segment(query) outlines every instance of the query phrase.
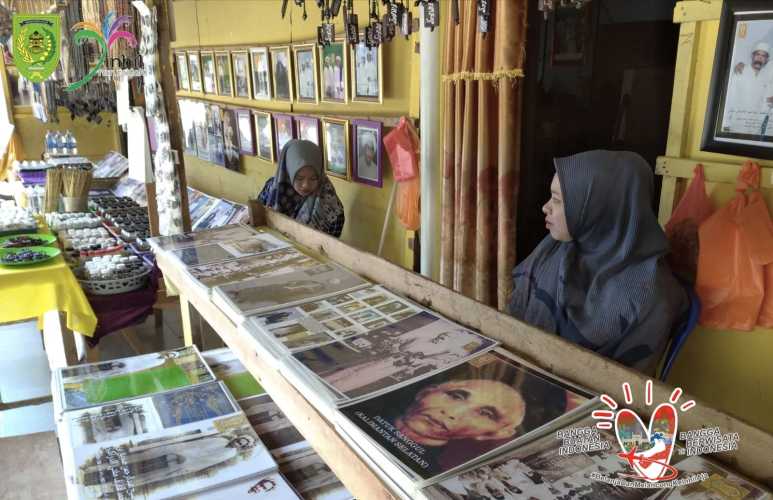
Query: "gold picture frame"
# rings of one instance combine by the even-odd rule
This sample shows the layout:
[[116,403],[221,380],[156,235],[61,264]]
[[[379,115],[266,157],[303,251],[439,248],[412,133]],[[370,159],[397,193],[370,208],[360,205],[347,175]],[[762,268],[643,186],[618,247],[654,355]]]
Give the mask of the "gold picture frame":
[[203,92],[206,94],[217,94],[216,79],[215,58],[214,51],[200,51],[200,61],[202,76],[202,82]]
[[187,54],[190,82],[190,91],[202,93],[203,91],[203,85],[200,59],[200,55],[198,51],[188,51]]
[[[383,58],[382,49],[383,45],[369,48],[362,40],[353,50],[350,63],[351,79],[352,81],[351,98],[352,102],[383,103]],[[377,73],[376,77],[377,83],[362,81],[368,79],[368,70],[373,71],[374,68]],[[373,63],[367,62],[367,53],[375,53],[377,61]],[[376,97],[371,90],[374,85],[378,88]],[[357,68],[362,68],[359,72]],[[366,91],[361,93],[362,89]],[[364,57],[365,61],[361,61]]]
[[236,50],[231,52],[231,58],[234,96],[240,98],[250,99],[252,96],[251,73],[249,52],[246,50]]
[[318,47],[319,54],[320,93],[322,102],[342,104],[348,104],[349,98],[348,58],[349,46],[345,40],[341,40],[325,46]]
[[[231,59],[229,51],[215,51],[215,68],[218,96],[233,97],[234,84],[233,79],[233,69],[231,65]],[[227,74],[224,73],[227,69]]]
[[290,52],[290,46],[287,45],[283,46],[269,47],[271,65],[272,91],[274,100],[292,102],[294,97],[293,90],[293,83],[292,58]]
[[255,100],[271,100],[273,94],[272,90],[271,65],[268,48],[266,47],[258,47],[249,49],[251,72],[251,78],[253,93],[252,98]]
[[293,46],[295,93],[296,102],[312,103],[319,104],[319,83],[318,60],[316,44],[302,44]]
[[[260,111],[253,111],[255,126],[256,152],[259,158],[270,162],[275,162],[273,120],[272,113]],[[265,136],[266,127],[268,130],[268,137]],[[265,119],[265,123],[260,121]]]
[[187,54],[184,52],[175,52],[175,61],[177,69],[177,81],[179,90],[190,91],[190,78]]
[[350,129],[348,120],[329,118],[322,118],[323,154],[325,172],[329,175],[346,180],[351,179],[350,137]]

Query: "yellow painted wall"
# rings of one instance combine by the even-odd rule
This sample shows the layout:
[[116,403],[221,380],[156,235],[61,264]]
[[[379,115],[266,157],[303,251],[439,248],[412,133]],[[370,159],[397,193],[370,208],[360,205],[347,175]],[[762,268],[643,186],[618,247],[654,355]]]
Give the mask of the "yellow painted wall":
[[41,159],[44,149],[44,139],[47,131],[65,131],[70,130],[75,136],[78,143],[79,154],[93,161],[101,160],[110,150],[120,150],[120,142],[116,120],[116,115],[112,113],[101,113],[102,121],[99,125],[89,121],[84,118],[71,119],[70,112],[65,108],[58,108],[59,123],[44,123],[34,117],[30,106],[20,106],[14,108],[14,123],[16,132],[20,133],[23,149],[22,159],[37,160]]
[[[288,16],[283,20],[280,15],[281,0],[175,0],[173,4],[176,36],[173,48],[246,47],[300,43],[316,41],[316,28],[319,23],[319,12],[314,2],[308,2],[308,19],[304,21],[292,1],[288,2]],[[177,97],[202,99],[232,106],[324,117],[342,116],[346,118],[369,117],[376,119],[385,117],[418,116],[418,57],[414,52],[414,39],[399,37],[383,47],[384,104],[357,103],[341,104],[322,103],[318,104],[270,102],[236,98],[227,98],[180,91]],[[388,158],[384,155],[384,186],[379,188],[332,178],[333,183],[344,206],[347,220],[341,239],[348,244],[370,252],[376,252],[393,182]],[[273,175],[276,165],[251,156],[242,156],[241,174],[185,154],[185,165],[188,184],[209,194],[242,202],[257,195],[268,178]],[[408,235],[394,216],[390,219],[383,255],[387,260],[409,267],[413,257],[406,244]],[[357,0],[354,7],[363,29],[368,16],[368,1]],[[343,25],[340,17],[336,32],[343,35]]]
[[[679,357],[667,382],[681,387],[715,407],[769,432],[773,432],[773,330],[759,329],[753,332],[721,331],[699,328],[691,334]],[[708,2],[679,2],[675,11],[678,19],[683,7],[689,7],[694,14],[716,13],[715,19],[697,22],[695,32],[696,56],[688,93],[688,111],[681,157],[700,162],[719,162],[740,165],[745,158],[701,151],[700,147],[719,24],[718,18],[720,1]],[[731,199],[734,194],[732,184],[708,184],[709,191],[716,207],[720,207]],[[769,208],[773,209],[773,189],[764,189]],[[773,166],[772,161],[758,161],[763,166]],[[673,133],[669,141],[679,140]],[[766,175],[771,175],[771,170],[765,169]]]

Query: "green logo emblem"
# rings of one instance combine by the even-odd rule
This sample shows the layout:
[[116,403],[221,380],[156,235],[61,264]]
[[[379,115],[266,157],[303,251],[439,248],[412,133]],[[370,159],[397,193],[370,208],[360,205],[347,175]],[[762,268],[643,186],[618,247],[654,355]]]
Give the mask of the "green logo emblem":
[[55,70],[60,58],[60,17],[56,15],[29,15],[13,14],[13,58],[20,74],[32,82],[39,83],[47,79]]

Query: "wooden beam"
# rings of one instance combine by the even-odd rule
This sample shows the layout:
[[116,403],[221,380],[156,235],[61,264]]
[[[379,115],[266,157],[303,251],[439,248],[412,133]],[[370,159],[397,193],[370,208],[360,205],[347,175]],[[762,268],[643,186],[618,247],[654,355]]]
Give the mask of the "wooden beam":
[[[338,434],[334,426],[329,422],[274,368],[269,360],[261,359],[255,351],[250,339],[240,334],[233,322],[216,306],[212,302],[206,291],[192,283],[192,279],[183,272],[179,265],[161,252],[157,257],[157,261],[165,276],[177,285],[178,289],[186,289],[186,298],[210,324],[282,410],[287,417],[356,498],[379,499],[392,499],[397,498],[386,484],[370,469],[366,463]],[[181,305],[185,302],[181,296]]]
[[675,157],[686,156],[686,140],[690,100],[696,61],[696,54],[698,46],[696,38],[697,37],[696,22],[681,24],[676,63],[666,152],[667,156]]
[[[678,178],[691,179],[694,175],[693,170],[698,163],[703,164],[706,182],[734,184],[739,173],[742,167],[741,163],[736,164],[716,162],[707,162],[686,158],[681,158],[662,156],[657,158],[656,167],[656,174],[664,176],[664,181],[669,178]],[[761,188],[766,189],[773,188],[773,167],[767,166],[761,166]]]
[[682,23],[717,20],[721,18],[722,4],[722,0],[691,0],[689,1],[681,1],[677,3],[674,9],[673,20],[674,23]]
[[[270,209],[265,209],[268,225],[300,244],[341,264],[372,281],[381,284],[426,306],[455,321],[501,342],[507,349],[553,373],[601,393],[618,395],[622,393],[621,384],[628,381],[634,387],[644,387],[649,377],[563,339],[557,335],[549,334],[434,282],[369,253],[355,249],[328,235],[314,230]],[[697,429],[708,426],[718,426],[723,433],[736,432],[742,437],[742,445],[732,454],[717,455],[718,459],[730,462],[734,468],[758,481],[768,480],[773,462],[773,436],[742,421],[743,416],[732,417],[698,401],[696,407],[679,417],[684,429]],[[673,389],[672,386],[654,380],[653,401],[667,401]],[[642,415],[650,415],[652,408],[646,405],[643,398],[636,398],[631,407]],[[686,390],[683,401],[692,399]]]

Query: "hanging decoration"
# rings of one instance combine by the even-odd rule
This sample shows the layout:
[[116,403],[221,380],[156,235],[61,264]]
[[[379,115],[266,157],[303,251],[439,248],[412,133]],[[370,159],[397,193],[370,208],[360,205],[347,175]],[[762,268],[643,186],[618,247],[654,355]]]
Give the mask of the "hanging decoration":
[[360,41],[359,35],[358,16],[354,12],[354,0],[347,0],[347,7],[345,10],[345,20],[347,39],[350,46],[356,46]]
[[592,0],[539,0],[538,9],[544,13],[544,17],[547,21],[550,12],[560,7],[573,7],[579,10],[583,8],[587,4]]
[[[491,4],[491,0],[477,0],[478,9],[477,9],[479,21],[478,26],[478,31],[485,36],[489,32],[490,28]],[[455,20],[458,25],[458,11]],[[458,4],[457,7],[458,10]]]
[[383,26],[379,14],[377,0],[370,0],[369,24],[365,29],[365,43],[368,48],[373,48],[377,47],[382,43],[383,37]]
[[440,8],[438,0],[415,0],[415,6],[423,5],[423,24],[425,28],[429,28],[432,32],[437,27],[439,27],[440,21]]

